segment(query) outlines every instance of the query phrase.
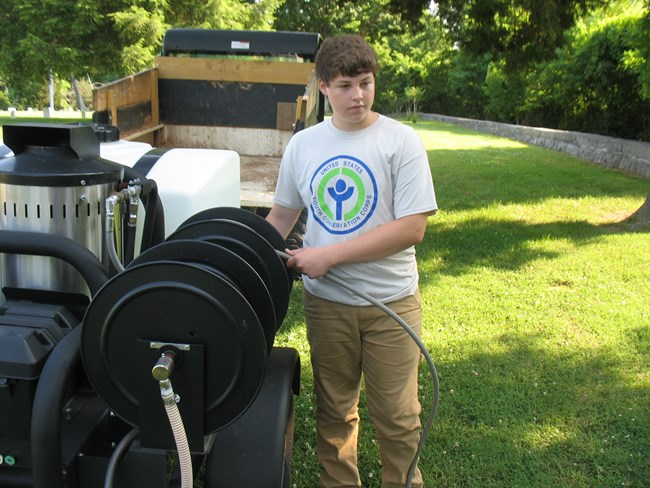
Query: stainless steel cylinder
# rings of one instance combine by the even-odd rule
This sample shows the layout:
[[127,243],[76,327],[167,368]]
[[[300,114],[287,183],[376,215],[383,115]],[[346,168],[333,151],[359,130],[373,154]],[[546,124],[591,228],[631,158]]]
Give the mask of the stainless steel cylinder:
[[[108,258],[104,248],[105,200],[115,189],[123,174],[123,166],[99,157],[99,141],[90,126],[58,124],[34,124],[30,125],[7,125],[2,128],[5,142],[13,151],[14,157],[0,158],[0,229],[7,230],[37,232],[64,236],[89,249],[108,268]],[[0,257],[2,287],[6,294],[9,289],[39,290],[89,295],[88,288],[80,273],[70,265],[56,258],[18,254],[5,254]]]
[[[104,249],[104,233],[105,219],[104,202],[113,190],[114,184],[68,187],[46,187],[0,184],[0,228],[8,230],[29,231],[61,235],[69,238],[89,249],[107,266],[108,261]],[[7,287],[87,294],[88,288],[78,272],[70,265],[56,258],[26,255],[2,254],[0,262],[3,286]]]

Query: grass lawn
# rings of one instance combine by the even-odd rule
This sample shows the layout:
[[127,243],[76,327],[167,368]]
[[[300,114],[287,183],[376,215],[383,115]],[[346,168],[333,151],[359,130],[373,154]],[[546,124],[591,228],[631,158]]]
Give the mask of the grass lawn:
[[[442,123],[422,122],[414,124],[427,147],[441,212],[429,219],[427,236],[418,249],[425,317],[423,339],[437,366],[440,380],[440,404],[420,461],[426,487],[650,487],[650,252],[650,231],[633,231],[621,222],[643,203],[650,188],[650,181],[619,173],[552,151]],[[314,398],[299,283],[295,283],[288,315],[276,338],[276,345],[297,348],[302,358],[301,395],[297,398],[292,486],[299,488],[317,487],[319,469],[315,452]],[[360,467],[365,488],[381,487],[381,468],[373,431],[362,399],[362,430],[360,438]],[[432,397],[431,377],[423,361],[420,376],[420,397],[425,423]],[[0,124],[43,120],[38,112],[33,120],[0,113]],[[56,122],[79,121],[81,115],[58,112]]]
[[[647,232],[631,232],[620,222],[642,204],[650,188],[649,181],[602,168],[559,153],[441,123],[423,122],[414,125],[427,147],[441,212],[429,219],[427,236],[418,249],[425,316],[423,338],[439,371],[441,402],[419,463],[428,487],[650,487],[650,306],[650,238]],[[297,401],[292,487],[316,487],[319,470],[314,448],[316,442],[311,374],[299,285],[294,288],[291,307],[275,344],[298,348],[302,359],[302,392]],[[371,425],[363,405],[360,445],[360,465],[364,487],[381,487],[381,468]],[[420,383],[423,424],[428,414],[432,393],[430,376],[425,361],[421,364]]]

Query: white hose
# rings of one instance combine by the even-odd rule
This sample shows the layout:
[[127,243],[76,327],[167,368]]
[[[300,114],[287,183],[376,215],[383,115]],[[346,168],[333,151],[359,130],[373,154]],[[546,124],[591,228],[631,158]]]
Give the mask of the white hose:
[[181,488],[193,488],[193,469],[189,445],[181,416],[176,403],[173,390],[169,380],[160,381],[161,394],[174,438],[179,458],[179,462],[181,475]]

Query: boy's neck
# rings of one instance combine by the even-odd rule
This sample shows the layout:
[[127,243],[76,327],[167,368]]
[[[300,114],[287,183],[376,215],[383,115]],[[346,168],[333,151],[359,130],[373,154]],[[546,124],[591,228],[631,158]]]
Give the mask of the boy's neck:
[[370,111],[367,116],[363,119],[359,121],[355,122],[350,122],[346,120],[342,117],[338,117],[335,112],[332,116],[332,122],[334,126],[338,129],[343,131],[350,132],[359,131],[371,126],[378,120],[379,116],[378,112]]

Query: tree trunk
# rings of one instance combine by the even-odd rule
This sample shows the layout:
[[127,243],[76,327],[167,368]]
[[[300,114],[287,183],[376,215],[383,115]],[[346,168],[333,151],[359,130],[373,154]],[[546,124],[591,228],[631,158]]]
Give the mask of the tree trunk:
[[627,221],[630,225],[634,227],[645,228],[650,228],[650,194],[648,194],[646,200],[642,206],[627,219]]
[[71,80],[71,83],[73,87],[76,97],[77,101],[78,109],[83,112],[88,111],[87,107],[86,107],[81,94],[77,80],[73,77]]

